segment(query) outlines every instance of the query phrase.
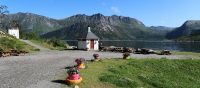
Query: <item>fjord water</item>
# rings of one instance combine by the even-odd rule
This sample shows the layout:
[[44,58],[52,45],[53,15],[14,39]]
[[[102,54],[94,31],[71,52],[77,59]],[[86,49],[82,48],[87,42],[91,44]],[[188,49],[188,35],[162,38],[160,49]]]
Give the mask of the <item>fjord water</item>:
[[[165,50],[163,49],[178,51],[194,52],[200,52],[200,42],[183,42],[167,41],[100,41],[100,44],[102,44],[102,46],[109,46],[124,47],[131,47],[136,49],[139,48],[147,48],[157,50]],[[77,46],[77,41],[67,41],[69,45]]]

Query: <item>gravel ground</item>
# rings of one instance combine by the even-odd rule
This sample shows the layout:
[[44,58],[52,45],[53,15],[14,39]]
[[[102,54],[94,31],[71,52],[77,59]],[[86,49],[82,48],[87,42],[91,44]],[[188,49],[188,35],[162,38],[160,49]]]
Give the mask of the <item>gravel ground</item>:
[[[82,57],[88,60],[94,58],[91,56],[95,53],[99,54],[101,58],[121,58],[123,54],[119,53],[105,52],[85,51],[55,51],[44,49],[43,50],[45,51],[42,51],[35,53],[28,54],[24,56],[14,56],[10,57],[0,58],[0,88],[60,88],[61,84],[52,82],[54,80],[59,80],[55,78],[61,73],[65,72],[67,70],[63,69],[67,66],[75,65],[74,60],[77,58]],[[165,56],[155,55],[139,55],[133,54],[130,56],[138,58],[160,58],[164,57],[172,59],[178,59],[183,57],[184,56],[176,55]]]

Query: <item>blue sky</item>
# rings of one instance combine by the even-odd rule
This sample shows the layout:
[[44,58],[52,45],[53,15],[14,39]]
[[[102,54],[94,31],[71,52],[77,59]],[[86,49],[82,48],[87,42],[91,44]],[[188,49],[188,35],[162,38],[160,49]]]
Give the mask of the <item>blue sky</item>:
[[175,27],[180,26],[187,20],[200,20],[200,0],[0,0],[0,4],[7,5],[10,12],[10,13],[25,12],[35,13],[41,15],[42,15],[53,18],[60,19],[68,17],[77,14],[84,14],[91,15],[97,13],[101,13],[107,16],[113,15],[114,14],[123,16],[127,16],[138,19],[148,26],[164,26]]

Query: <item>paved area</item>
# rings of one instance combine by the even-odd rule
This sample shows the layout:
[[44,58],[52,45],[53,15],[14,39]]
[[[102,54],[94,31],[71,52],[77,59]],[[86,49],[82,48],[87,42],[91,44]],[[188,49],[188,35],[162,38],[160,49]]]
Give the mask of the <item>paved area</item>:
[[[64,72],[67,70],[63,69],[67,66],[75,65],[74,60],[77,58],[82,57],[86,59],[90,59],[94,58],[91,56],[95,53],[99,54],[101,58],[120,58],[122,57],[122,53],[103,52],[87,51],[54,51],[46,49],[40,46],[36,47],[42,50],[42,51],[35,53],[28,54],[24,56],[14,56],[10,57],[0,58],[0,88],[60,88],[61,84],[53,82],[51,81],[55,80],[59,80],[57,79],[56,79],[59,74]],[[172,55],[168,56],[150,55],[139,55],[133,54],[130,56],[138,58],[158,58],[165,57],[173,59],[178,59],[183,57],[184,56]]]

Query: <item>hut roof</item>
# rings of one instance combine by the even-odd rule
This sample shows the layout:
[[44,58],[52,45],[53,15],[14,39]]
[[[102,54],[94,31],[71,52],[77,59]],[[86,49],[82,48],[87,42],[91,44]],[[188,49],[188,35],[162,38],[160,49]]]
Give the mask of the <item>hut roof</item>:
[[88,32],[83,34],[83,36],[78,39],[99,39],[98,35],[97,37],[93,32],[91,32],[90,28],[88,28]]
[[88,39],[99,39],[99,37],[98,37],[93,33],[91,32],[92,31],[88,32],[85,38]]

